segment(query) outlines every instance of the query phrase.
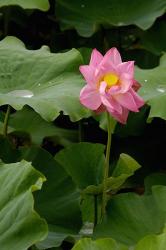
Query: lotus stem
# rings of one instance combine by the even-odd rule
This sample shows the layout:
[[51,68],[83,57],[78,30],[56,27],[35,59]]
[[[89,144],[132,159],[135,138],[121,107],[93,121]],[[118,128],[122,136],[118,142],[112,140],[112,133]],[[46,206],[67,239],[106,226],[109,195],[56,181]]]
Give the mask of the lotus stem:
[[10,112],[10,108],[11,109],[10,105],[8,105],[7,110],[5,116],[3,130],[3,135],[6,136],[7,136],[8,130],[8,124]]
[[105,214],[106,207],[107,201],[107,180],[109,173],[109,163],[110,157],[111,141],[111,126],[110,115],[107,111],[107,123],[108,135],[107,142],[106,155],[104,167],[104,171],[103,184],[103,189],[102,200],[101,215],[102,220]]

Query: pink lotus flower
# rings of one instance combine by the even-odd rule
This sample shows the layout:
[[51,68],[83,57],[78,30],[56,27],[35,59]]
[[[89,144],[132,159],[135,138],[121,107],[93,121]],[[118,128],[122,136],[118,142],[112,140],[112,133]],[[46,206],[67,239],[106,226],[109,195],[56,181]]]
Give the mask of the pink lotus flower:
[[140,86],[134,79],[134,61],[122,62],[120,54],[116,48],[111,48],[104,56],[98,51],[95,48],[92,52],[90,61],[90,65],[84,65],[80,66],[80,71],[84,77],[87,83],[85,87],[81,90],[80,95],[80,101],[83,105],[92,110],[96,112],[108,111],[115,119],[124,124],[126,123],[129,111],[138,112],[140,107],[144,105],[144,101],[136,92]]

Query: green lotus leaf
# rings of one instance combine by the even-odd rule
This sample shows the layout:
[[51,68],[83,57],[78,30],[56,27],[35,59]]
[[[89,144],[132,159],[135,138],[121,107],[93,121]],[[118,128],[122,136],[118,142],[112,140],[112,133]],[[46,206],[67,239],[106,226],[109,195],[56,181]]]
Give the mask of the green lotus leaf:
[[[81,208],[84,225],[80,233],[85,236],[85,235],[93,233],[93,225],[96,219],[94,215],[95,211],[94,207],[97,206],[97,217],[100,218],[100,206],[99,202],[100,196],[103,191],[103,170],[105,163],[104,146],[100,144],[95,144],[83,142],[71,145],[62,150],[55,156],[55,160],[62,166],[71,177],[78,188],[81,189],[80,197],[81,199]],[[134,173],[140,166],[134,159],[129,156],[125,154],[121,154],[120,158],[118,162],[115,170],[112,176],[107,179],[107,190],[110,191],[116,192],[128,177],[134,174]]]
[[3,162],[7,163],[11,163],[16,162],[20,160],[20,152],[16,149],[15,148],[8,139],[9,138],[3,137],[5,136],[0,136],[0,158]]
[[166,62],[166,55],[163,55],[159,66],[155,68],[146,70],[136,68],[136,79],[140,82],[142,86],[140,90],[140,94],[151,108],[150,111],[149,118],[158,117],[163,118],[161,119],[166,119],[166,110],[165,106],[166,100],[166,72],[165,68]]
[[161,53],[166,52],[166,38],[164,34],[165,34],[166,26],[166,24],[165,20],[160,20],[160,21],[155,23],[150,29],[142,33],[141,38],[141,45],[147,50],[148,50],[156,55],[161,55]]
[[[8,125],[9,125],[8,133],[13,132],[17,133],[24,132],[30,135],[31,141],[36,144],[41,144],[44,138],[47,137],[51,137],[54,142],[65,146],[65,145],[70,143],[72,141],[77,141],[78,139],[78,133],[76,130],[72,130],[61,128],[57,126],[42,119],[39,114],[38,114],[33,110],[27,107],[27,106],[22,109],[22,110],[18,111],[13,114],[10,115],[9,121]],[[0,125],[0,132],[2,133],[3,126],[1,122]]]
[[[72,179],[80,191],[80,205],[82,214],[83,226],[81,229],[80,234],[85,236],[93,234],[93,229],[95,218],[94,213],[95,215],[95,206],[98,207],[98,197],[94,197],[94,193],[90,193],[86,194],[83,190],[92,185],[96,185],[102,182],[103,178],[103,168],[105,164],[104,145],[82,142],[81,143],[77,143],[69,146],[62,150],[55,156],[55,160],[63,167]],[[100,208],[96,210],[98,210],[100,216]]]
[[125,125],[119,123],[118,122],[114,132],[114,133],[122,137],[134,136],[138,136],[142,134],[144,131],[146,127],[147,123],[147,119],[149,111],[149,108],[146,104],[145,106],[141,108],[141,109],[138,113],[130,112],[129,115],[127,122]]
[[39,9],[43,11],[47,11],[49,8],[49,1],[47,0],[27,0],[29,1],[21,0],[1,0],[0,3],[0,7],[13,5],[17,5],[25,9]]
[[46,219],[49,227],[48,237],[42,242],[36,245],[41,249],[47,249],[47,248],[60,246],[63,240],[67,237],[72,237],[74,242],[74,238],[78,237],[78,233],[81,227],[82,223],[81,214],[79,205],[80,199],[80,195],[78,191],[71,178],[65,171],[54,159],[48,152],[40,148],[34,146],[30,148],[22,148],[21,153],[21,158],[32,162],[33,166],[40,171],[47,177],[47,181],[40,192],[35,193],[35,207],[41,216]]
[[[112,174],[107,180],[107,191],[117,192],[120,188],[129,177],[133,175],[135,171],[139,169],[141,167],[133,158],[126,154],[121,154],[118,161],[116,166]],[[92,185],[89,186],[85,188],[84,193],[91,194],[101,194],[103,191],[103,184],[99,184],[98,186]]]
[[76,28],[79,34],[86,37],[89,37],[98,29],[99,25],[111,25],[122,26],[127,25],[134,24],[143,29],[147,29],[154,23],[155,19],[163,14],[165,10],[166,6],[165,0],[146,0],[146,2],[143,0],[132,0],[134,1],[126,0],[111,0],[113,1],[105,0],[102,1],[98,0],[93,1],[85,0],[70,0],[72,1],[64,0],[57,0],[57,8],[56,6],[57,15],[61,23],[62,29]]
[[83,189],[92,184],[98,184],[102,182],[103,171],[103,167],[105,163],[104,149],[104,145],[82,142],[83,143],[79,143],[71,145],[62,150],[57,154],[56,153],[55,159],[66,171],[72,178],[75,184],[81,189]]
[[[100,128],[106,131],[108,130],[107,121],[107,116],[106,112],[101,113],[103,114],[97,115],[94,114],[94,117],[99,123]],[[117,123],[117,122],[110,114],[110,122],[111,128],[111,132],[114,133]]]
[[71,249],[74,250],[128,250],[128,248],[127,247],[120,244],[114,241],[113,239],[109,238],[103,239],[99,239],[95,241],[94,241],[89,238],[85,238],[80,240],[76,243],[76,245]]
[[[54,159],[48,152],[40,148],[35,146],[29,147],[23,147],[19,150],[14,149],[7,139],[2,137],[0,141],[0,158],[3,157],[2,159],[6,162],[15,161],[22,159],[32,162],[33,166],[38,170],[42,172],[46,176],[47,180],[40,191],[35,193],[35,209],[42,217],[46,219],[49,227],[49,230],[47,238],[36,245],[41,249],[47,249],[47,248],[60,246],[63,240],[68,237],[72,237],[72,240],[79,237],[78,233],[79,233],[82,223],[81,214],[79,205],[80,199],[80,194],[74,184],[72,180],[64,170]],[[4,148],[6,153],[2,153]]]
[[[147,112],[149,108],[146,106],[144,106],[138,113],[130,112],[128,117],[127,124],[121,124],[117,122],[114,118],[110,116],[111,122],[111,129],[112,133],[120,135],[122,137],[128,136],[131,135],[139,135],[144,131],[146,124],[147,116],[148,116]],[[94,115],[94,117],[99,123],[100,128],[106,131],[107,133],[107,117],[105,112],[99,115]]]
[[145,189],[146,194],[151,194],[153,186],[160,185],[166,186],[166,174],[164,173],[153,173],[146,177],[144,181]]
[[162,234],[156,235],[149,235],[139,241],[137,245],[134,250],[165,250],[166,242],[166,231],[164,228],[164,232]]
[[45,221],[39,217],[39,216],[34,210],[34,200],[31,192],[40,189],[45,178],[45,177],[33,168],[32,168],[31,164],[25,161],[15,163],[7,164],[0,164],[0,246],[1,250],[7,250],[11,249],[16,250],[25,250],[31,246],[39,241],[43,240],[47,235],[47,226]]
[[108,202],[107,210],[107,214],[101,225],[97,226],[95,234],[95,237],[111,237],[116,240],[126,245],[132,246],[136,244],[144,237],[151,234],[158,234],[162,232],[166,221],[166,186],[154,186],[152,189],[152,194],[139,196],[139,195],[133,193],[129,193],[121,194],[117,195]]
[[0,42],[0,58],[1,62],[0,69],[0,79],[1,83],[0,92],[0,105],[9,104],[15,109],[18,110],[22,109],[24,105],[30,106],[46,120],[51,121],[55,119],[61,110],[65,115],[69,115],[72,121],[75,121],[90,115],[90,112],[81,105],[79,101],[79,96],[80,90],[84,84],[81,75],[79,74],[78,67],[82,62],[81,55],[77,50],[73,49],[65,53],[50,53],[49,49],[45,46],[38,50],[27,50],[21,41],[14,37],[8,37]]
[[85,238],[78,241],[72,249],[73,250],[131,250],[129,249],[136,250],[165,250],[166,240],[166,231],[164,228],[164,232],[162,234],[156,235],[149,235],[140,240],[137,244],[137,245],[130,248],[130,247],[123,245],[118,242],[117,242],[110,238],[100,239],[99,239],[95,241],[89,238]]

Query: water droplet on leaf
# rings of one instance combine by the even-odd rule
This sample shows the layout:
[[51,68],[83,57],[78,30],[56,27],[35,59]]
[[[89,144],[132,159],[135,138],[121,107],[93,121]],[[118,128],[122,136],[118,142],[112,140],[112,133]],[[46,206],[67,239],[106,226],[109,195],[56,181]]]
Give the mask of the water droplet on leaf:
[[158,92],[162,93],[166,92],[164,91],[166,90],[160,87],[158,87],[157,90]]
[[29,90],[14,90],[10,92],[7,93],[13,96],[18,97],[30,98],[34,96],[33,92]]

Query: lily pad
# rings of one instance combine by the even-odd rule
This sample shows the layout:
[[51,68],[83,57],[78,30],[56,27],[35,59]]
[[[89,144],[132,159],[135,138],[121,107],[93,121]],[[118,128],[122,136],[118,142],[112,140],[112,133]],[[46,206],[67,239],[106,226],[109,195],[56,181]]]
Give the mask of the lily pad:
[[166,110],[165,106],[166,100],[166,72],[165,68],[166,62],[166,55],[163,55],[161,59],[160,64],[158,67],[151,69],[145,70],[136,68],[136,79],[141,83],[142,87],[139,92],[140,94],[151,108],[149,114],[149,118],[158,117],[159,117],[166,120]]
[[29,248],[32,245],[44,239],[47,235],[47,226],[45,221],[39,217],[39,216],[34,210],[34,202],[32,192],[41,188],[42,184],[45,179],[45,177],[32,167],[31,164],[25,161],[21,161],[21,162],[9,164],[0,164],[0,242],[1,250],[6,250],[13,249],[21,250]]
[[0,69],[0,79],[1,83],[0,92],[0,105],[10,104],[14,109],[18,110],[22,109],[24,105],[29,105],[47,121],[53,121],[58,115],[61,110],[65,115],[69,115],[72,121],[78,120],[84,117],[88,117],[91,113],[79,103],[79,93],[84,84],[84,82],[78,70],[79,65],[83,62],[80,54],[75,48],[65,53],[51,53],[48,47],[44,46],[38,50],[27,50],[22,42],[18,39],[14,37],[7,37],[0,42],[0,58],[1,62]]
[[143,29],[147,29],[153,24],[157,17],[161,16],[165,11],[166,5],[165,0],[146,0],[146,2],[143,0],[132,0],[134,1],[126,0],[111,0],[113,1],[105,0],[102,1],[98,0],[93,1],[85,0],[70,0],[72,1],[64,0],[57,0],[57,8],[56,6],[57,15],[61,23],[62,30],[63,29],[75,28],[81,36],[90,37],[99,27],[99,25],[105,25],[110,26],[114,25],[119,26],[134,24]]
[[13,5],[17,5],[25,9],[39,9],[45,11],[47,11],[49,8],[49,1],[47,0],[29,0],[27,1],[23,0],[1,0],[0,3],[0,7]]

